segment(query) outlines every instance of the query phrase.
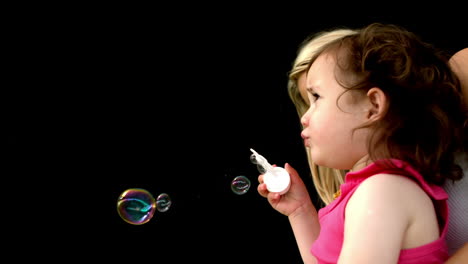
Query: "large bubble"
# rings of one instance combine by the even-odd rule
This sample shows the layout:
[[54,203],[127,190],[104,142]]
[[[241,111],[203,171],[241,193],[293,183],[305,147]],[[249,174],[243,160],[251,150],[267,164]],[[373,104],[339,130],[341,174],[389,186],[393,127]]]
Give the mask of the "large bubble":
[[151,220],[154,215],[156,208],[157,204],[154,198],[151,193],[144,189],[138,188],[132,188],[124,191],[119,197],[117,203],[117,207],[118,213],[122,219],[128,223],[135,225],[139,225],[144,224]]

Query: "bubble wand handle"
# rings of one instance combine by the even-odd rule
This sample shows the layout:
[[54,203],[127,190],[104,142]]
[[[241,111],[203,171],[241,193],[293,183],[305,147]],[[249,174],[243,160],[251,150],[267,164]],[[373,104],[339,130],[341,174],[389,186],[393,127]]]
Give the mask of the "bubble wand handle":
[[275,167],[271,166],[265,158],[254,150],[250,149],[255,157],[256,164],[262,166],[266,173],[264,173],[264,182],[266,186],[269,191],[277,193],[284,194],[288,191],[291,183],[290,176],[284,168],[280,167]]
[[256,151],[251,148],[250,147],[251,152],[255,155],[255,158],[257,162],[257,164],[261,165],[267,172],[271,172],[273,168],[274,167],[270,164],[269,163],[266,158],[265,158],[261,155],[256,152]]

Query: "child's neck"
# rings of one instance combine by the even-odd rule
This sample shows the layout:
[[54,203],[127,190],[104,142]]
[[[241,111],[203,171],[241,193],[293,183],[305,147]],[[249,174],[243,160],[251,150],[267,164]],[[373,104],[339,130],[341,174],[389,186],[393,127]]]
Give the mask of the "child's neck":
[[362,157],[362,158],[357,161],[350,171],[357,171],[362,169],[372,163],[374,161],[370,160],[370,159],[368,155],[366,155]]

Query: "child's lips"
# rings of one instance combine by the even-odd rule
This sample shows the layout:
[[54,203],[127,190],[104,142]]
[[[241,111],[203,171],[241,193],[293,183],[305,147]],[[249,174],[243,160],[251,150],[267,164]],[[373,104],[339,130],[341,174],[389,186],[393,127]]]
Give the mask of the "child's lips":
[[304,144],[306,147],[310,147],[309,142],[309,137],[304,134],[304,132],[302,132],[301,135],[302,139],[303,137]]

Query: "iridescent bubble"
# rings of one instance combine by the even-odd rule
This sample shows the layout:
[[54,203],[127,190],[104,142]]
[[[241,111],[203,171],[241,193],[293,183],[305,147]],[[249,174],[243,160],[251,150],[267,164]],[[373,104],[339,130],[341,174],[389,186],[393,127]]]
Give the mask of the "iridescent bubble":
[[156,205],[157,210],[161,212],[165,212],[169,209],[172,204],[172,201],[168,194],[164,193],[162,193],[157,197],[156,201],[157,207]]
[[125,190],[118,198],[117,207],[118,213],[123,220],[128,223],[135,225],[140,225],[148,222],[153,216],[155,212],[156,208],[156,202],[154,198],[151,193],[144,189],[138,188],[133,188]]
[[236,194],[241,195],[247,193],[247,192],[249,189],[251,184],[249,179],[245,176],[238,176],[234,178],[231,183],[231,190]]

